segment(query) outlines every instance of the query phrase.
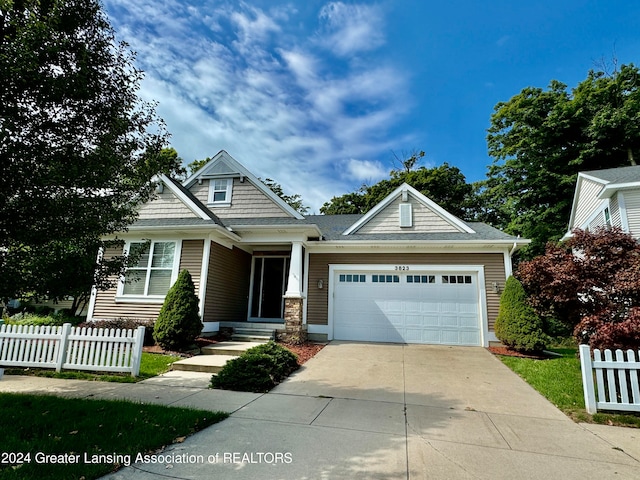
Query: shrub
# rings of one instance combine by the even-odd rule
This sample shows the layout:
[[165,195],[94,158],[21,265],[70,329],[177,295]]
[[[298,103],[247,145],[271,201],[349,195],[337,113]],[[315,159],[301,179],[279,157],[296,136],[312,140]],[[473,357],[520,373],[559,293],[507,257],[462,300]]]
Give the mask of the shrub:
[[203,327],[200,319],[198,305],[199,301],[195,293],[195,287],[190,274],[187,270],[182,270],[173,286],[169,289],[155,325],[153,336],[157,343],[167,350],[180,350],[190,346],[201,332]]
[[65,323],[70,323],[73,327],[83,320],[79,317],[68,316],[61,312],[47,315],[40,315],[33,313],[22,312],[14,315],[5,321],[6,324],[21,325],[46,326],[61,326]]
[[145,327],[144,345],[147,346],[154,345],[153,330],[154,332],[154,321],[152,320],[139,319],[133,318],[121,317],[119,318],[95,321],[84,322],[78,325],[78,327],[113,329],[137,329],[140,325]]
[[591,348],[604,349],[638,350],[640,347],[640,308],[634,307],[630,311],[627,317],[621,320],[615,322],[611,322],[606,315],[594,315],[586,317],[577,325],[574,334],[577,339],[582,343],[588,343]]
[[498,338],[505,346],[521,352],[537,352],[543,350],[549,340],[547,336],[543,331],[543,322],[536,314],[532,307],[528,304],[526,294],[521,284],[515,277],[511,276],[507,280],[500,302],[499,313],[495,325],[495,333]]
[[229,361],[218,374],[213,376],[211,382],[212,388],[216,388],[239,391],[262,392],[269,391],[299,367],[296,355],[272,341],[252,348],[251,348],[240,356]]

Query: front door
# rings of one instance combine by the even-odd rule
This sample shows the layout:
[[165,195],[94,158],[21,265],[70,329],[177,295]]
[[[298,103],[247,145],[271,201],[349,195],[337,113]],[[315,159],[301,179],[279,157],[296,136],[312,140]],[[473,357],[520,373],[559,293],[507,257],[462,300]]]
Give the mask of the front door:
[[284,314],[284,301],[283,296],[286,289],[286,283],[288,276],[290,257],[254,257],[254,265],[252,283],[251,318],[272,319],[282,319]]

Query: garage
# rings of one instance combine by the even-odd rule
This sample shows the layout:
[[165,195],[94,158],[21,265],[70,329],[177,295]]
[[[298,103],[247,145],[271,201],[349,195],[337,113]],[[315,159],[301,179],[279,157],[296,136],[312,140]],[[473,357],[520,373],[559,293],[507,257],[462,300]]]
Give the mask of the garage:
[[339,340],[455,345],[482,345],[482,335],[480,283],[484,283],[481,269],[473,268],[452,270],[448,268],[435,269],[431,267],[411,266],[389,266],[366,269],[361,267],[351,268],[337,266],[331,269],[332,290],[333,338]]

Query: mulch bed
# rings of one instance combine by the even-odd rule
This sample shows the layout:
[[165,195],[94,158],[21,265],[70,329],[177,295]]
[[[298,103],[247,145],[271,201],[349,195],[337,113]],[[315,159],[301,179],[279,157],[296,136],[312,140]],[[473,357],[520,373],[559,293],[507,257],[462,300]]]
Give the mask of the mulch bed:
[[499,355],[517,357],[535,359],[545,360],[546,359],[553,358],[552,356],[544,354],[540,355],[534,355],[526,354],[510,349],[506,347],[486,347],[490,352],[496,355]]
[[[196,339],[196,344],[198,348],[188,352],[179,352],[165,351],[159,345],[147,346],[143,347],[143,352],[172,355],[177,355],[185,357],[189,357],[199,354],[198,349],[224,341],[226,339],[215,336],[211,337],[200,337]],[[309,343],[309,342],[300,345],[278,342],[282,346],[290,350],[298,356],[298,364],[302,365],[320,351],[324,346],[324,344]]]

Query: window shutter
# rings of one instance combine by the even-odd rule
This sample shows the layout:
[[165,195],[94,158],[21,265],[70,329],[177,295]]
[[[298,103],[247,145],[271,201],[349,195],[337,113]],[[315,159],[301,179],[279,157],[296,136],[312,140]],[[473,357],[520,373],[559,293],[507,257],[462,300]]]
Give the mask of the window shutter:
[[399,205],[400,227],[412,227],[412,205],[409,203],[402,203]]

